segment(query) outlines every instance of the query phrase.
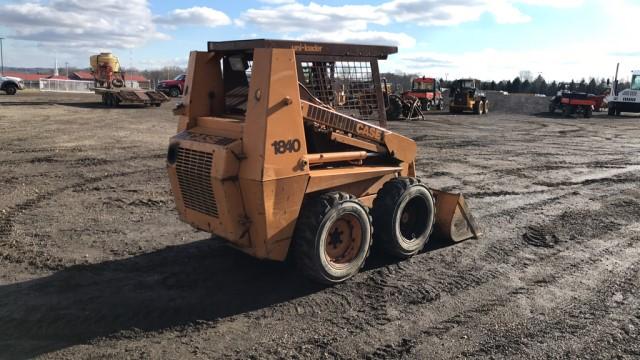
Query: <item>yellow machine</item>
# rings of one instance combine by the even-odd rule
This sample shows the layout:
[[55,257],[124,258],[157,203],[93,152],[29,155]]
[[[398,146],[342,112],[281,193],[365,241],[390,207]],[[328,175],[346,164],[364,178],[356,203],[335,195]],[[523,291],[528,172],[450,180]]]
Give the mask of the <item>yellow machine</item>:
[[489,102],[484,92],[480,90],[481,81],[473,79],[461,79],[453,82],[450,86],[449,92],[450,100],[449,107],[451,113],[461,113],[465,111],[470,111],[477,115],[488,114],[489,108]]
[[[457,241],[478,236],[475,224],[460,195],[438,192],[435,196],[416,176],[416,142],[386,129],[386,118],[377,61],[398,50],[394,47],[260,40],[209,42],[207,52],[191,52],[184,102],[173,111],[179,116],[178,134],[171,138],[167,157],[168,171],[180,218],[194,227],[225,239],[235,247],[255,257],[282,261],[291,254],[304,273],[321,282],[334,283],[348,279],[362,267],[373,242],[392,255],[405,259],[419,252],[427,241],[435,224],[441,233]],[[437,216],[436,206],[444,210]],[[371,121],[379,121],[381,126],[372,125]]]

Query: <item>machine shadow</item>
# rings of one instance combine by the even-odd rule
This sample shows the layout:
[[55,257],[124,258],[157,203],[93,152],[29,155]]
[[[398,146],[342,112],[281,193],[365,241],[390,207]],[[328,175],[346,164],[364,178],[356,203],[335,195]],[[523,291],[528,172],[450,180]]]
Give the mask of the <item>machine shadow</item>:
[[238,251],[222,245],[216,240],[208,239],[123,259],[95,264],[73,266],[46,277],[20,283],[0,286],[0,358],[22,359],[36,356],[130,329],[153,331],[200,321],[213,321],[267,307],[322,290],[324,287],[309,281],[287,264],[256,260]]
[[[371,251],[371,253],[364,266],[363,271],[368,271],[391,265],[403,261],[383,253],[379,248],[374,246]],[[421,254],[439,250],[459,244],[435,233],[419,254]]]
[[[318,292],[326,288],[305,278],[288,262],[282,263],[258,260],[224,245],[215,238],[175,246],[129,258],[94,264],[72,266],[46,277],[15,284],[0,286],[0,358],[26,359],[128,330],[154,331],[201,321],[210,322],[264,308]],[[393,264],[399,261],[374,250],[367,261],[364,272]],[[428,243],[423,252],[433,251],[455,244],[435,237]]]

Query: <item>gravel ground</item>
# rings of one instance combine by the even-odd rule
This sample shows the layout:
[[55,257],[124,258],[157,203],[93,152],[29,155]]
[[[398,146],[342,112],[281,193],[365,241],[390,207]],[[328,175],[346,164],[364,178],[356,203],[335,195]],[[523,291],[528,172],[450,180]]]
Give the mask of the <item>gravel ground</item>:
[[102,109],[96,96],[26,93],[0,97],[0,235],[0,358],[210,358],[409,358],[640,358],[640,118],[629,115],[617,119],[600,113],[592,119],[551,117],[544,114],[547,100],[514,96],[495,98],[489,116],[430,114],[427,121],[391,123],[391,128],[416,140],[419,145],[418,173],[431,187],[464,193],[484,233],[481,239],[452,245],[432,240],[421,254],[405,262],[395,262],[374,253],[364,271],[346,283],[327,288],[309,282],[287,264],[254,260],[177,221],[164,166],[165,149],[177,123],[167,103],[159,108]]

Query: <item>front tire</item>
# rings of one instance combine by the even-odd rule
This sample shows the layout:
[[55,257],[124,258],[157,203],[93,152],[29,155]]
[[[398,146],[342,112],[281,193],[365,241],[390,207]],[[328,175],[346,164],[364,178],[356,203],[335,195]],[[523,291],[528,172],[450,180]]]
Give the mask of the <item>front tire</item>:
[[10,83],[6,85],[4,91],[5,91],[7,95],[15,95],[17,92],[17,86],[11,83]]
[[369,252],[372,241],[371,217],[366,207],[351,195],[341,192],[332,192],[309,199],[304,203],[295,229],[293,254],[297,265],[305,275],[316,281],[327,284],[333,284],[342,282],[355,275],[364,264]]
[[433,229],[435,218],[435,206],[433,196],[427,187],[415,178],[400,177],[387,181],[380,190],[373,203],[374,240],[387,253],[395,257],[403,259],[411,257],[423,249]]
[[174,87],[169,90],[169,96],[172,97],[176,97],[180,96],[180,90],[176,87]]

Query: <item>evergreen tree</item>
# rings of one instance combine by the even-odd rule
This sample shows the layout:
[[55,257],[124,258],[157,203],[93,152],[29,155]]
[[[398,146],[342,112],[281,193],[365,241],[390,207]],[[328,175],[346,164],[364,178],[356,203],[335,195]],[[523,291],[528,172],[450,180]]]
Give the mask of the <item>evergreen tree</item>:
[[591,94],[595,94],[597,91],[597,84],[595,78],[592,78],[588,84],[587,87],[587,92]]
[[521,89],[522,83],[520,78],[518,77],[516,77],[512,82],[510,87],[509,92],[514,93],[519,93]]

